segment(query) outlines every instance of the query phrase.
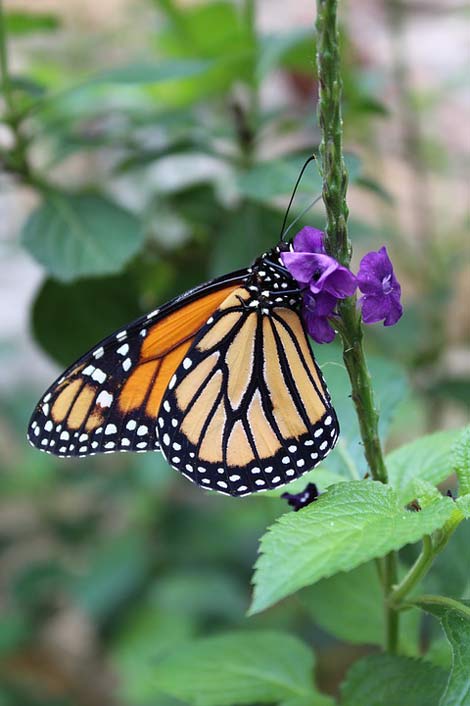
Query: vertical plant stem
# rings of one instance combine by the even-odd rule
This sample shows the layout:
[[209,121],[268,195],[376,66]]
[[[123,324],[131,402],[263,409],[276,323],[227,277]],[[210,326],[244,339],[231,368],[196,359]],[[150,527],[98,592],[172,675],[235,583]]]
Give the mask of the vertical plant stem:
[[[346,198],[348,177],[343,155],[342,137],[343,131],[341,103],[342,89],[339,37],[337,19],[338,0],[317,0],[317,66],[319,86],[318,118],[321,131],[320,166],[323,182],[322,193],[326,211],[326,251],[346,266],[350,265],[351,249],[347,228],[348,210]],[[342,337],[344,361],[350,378],[353,401],[356,409],[365,456],[372,476],[376,480],[386,484],[388,479],[378,429],[379,414],[375,404],[372,385],[363,346],[363,333],[361,317],[357,309],[355,296],[341,302],[339,306],[340,320],[338,327]],[[388,597],[397,579],[397,561],[395,552],[384,558],[383,571],[384,601],[386,613],[386,646],[392,652],[396,651],[398,640],[398,613],[388,603]]]
[[8,68],[8,62],[4,13],[3,6],[3,0],[0,0],[0,77],[2,92],[8,114],[13,115],[15,111],[14,110],[10,80]]
[[323,178],[323,186],[322,193],[327,215],[326,238],[326,250],[344,265],[350,264],[351,248],[347,232],[348,209],[346,199],[348,176],[343,156],[342,143],[343,126],[341,108],[342,85],[339,42],[337,26],[337,0],[317,0],[317,63],[319,87],[318,118],[321,131],[320,158],[320,167]]

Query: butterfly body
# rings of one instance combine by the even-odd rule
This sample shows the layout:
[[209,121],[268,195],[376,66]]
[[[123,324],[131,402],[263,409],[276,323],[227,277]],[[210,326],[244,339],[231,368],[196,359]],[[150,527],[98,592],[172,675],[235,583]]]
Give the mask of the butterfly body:
[[42,450],[62,456],[85,456],[100,452],[161,450],[171,465],[199,486],[236,496],[240,496],[284,485],[317,465],[334,446],[340,429],[320,370],[314,361],[300,315],[302,291],[280,261],[280,253],[289,246],[282,243],[257,259],[251,267],[201,285],[105,339],[70,368],[49,389],[36,408],[27,433],[31,443]]

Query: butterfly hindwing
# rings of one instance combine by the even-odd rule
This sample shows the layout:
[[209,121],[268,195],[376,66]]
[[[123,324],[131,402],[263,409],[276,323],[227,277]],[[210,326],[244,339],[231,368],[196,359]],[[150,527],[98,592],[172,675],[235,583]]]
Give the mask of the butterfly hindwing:
[[338,425],[323,378],[313,358],[300,317],[296,311],[285,306],[262,308],[245,287],[241,287],[230,294],[199,332],[170,381],[161,406],[158,419],[161,449],[172,466],[201,486],[234,495],[243,495],[280,486],[298,477],[318,464],[334,446],[338,435]]
[[242,281],[247,271],[240,271],[200,286],[175,299],[105,339],[75,363],[50,387],[36,407],[29,424],[28,437],[32,444],[42,450],[61,456],[82,456],[100,452],[159,450],[158,430],[156,420],[161,401],[169,381],[185,356],[199,330],[221,303]]

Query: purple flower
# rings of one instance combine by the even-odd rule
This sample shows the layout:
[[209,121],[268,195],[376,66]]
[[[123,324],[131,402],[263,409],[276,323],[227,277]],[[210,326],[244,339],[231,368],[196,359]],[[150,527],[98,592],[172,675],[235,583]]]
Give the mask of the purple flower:
[[324,232],[310,226],[306,226],[300,231],[296,235],[293,242],[294,250],[296,252],[302,252],[326,254],[324,246]]
[[332,315],[336,306],[337,300],[334,296],[325,292],[313,295],[308,291],[304,293],[302,313],[308,332],[313,339],[318,343],[329,343],[335,338],[335,332],[329,322],[328,317]]
[[364,323],[369,324],[384,320],[384,326],[392,326],[402,317],[403,309],[400,302],[401,288],[395,276],[392,263],[389,258],[386,248],[382,247],[378,252],[370,252],[362,258],[357,278],[359,288],[363,294],[359,302],[362,309],[362,316]]
[[281,496],[282,498],[287,500],[289,506],[296,512],[314,502],[319,496],[319,492],[317,486],[313,483],[308,483],[304,490],[300,493],[292,494],[285,491]]
[[355,276],[346,268],[341,265],[333,258],[325,254],[323,243],[324,233],[313,228],[305,227],[294,237],[294,252],[287,252],[280,254],[283,263],[293,277],[299,284],[308,286],[312,294],[327,293],[341,300],[353,294],[357,286]]

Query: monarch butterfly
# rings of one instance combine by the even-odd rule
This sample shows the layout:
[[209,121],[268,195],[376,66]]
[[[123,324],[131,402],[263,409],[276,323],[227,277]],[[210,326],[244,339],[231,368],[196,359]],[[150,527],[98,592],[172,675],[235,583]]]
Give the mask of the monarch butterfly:
[[27,431],[32,446],[61,457],[88,456],[97,453],[161,450],[172,467],[200,486],[237,497],[282,486],[316,466],[335,445],[340,430],[324,379],[311,351],[300,313],[303,293],[282,263],[279,255],[291,246],[282,240],[276,247],[259,257],[251,267],[218,278],[193,289],[109,336],[78,360],[49,388],[35,408]]

